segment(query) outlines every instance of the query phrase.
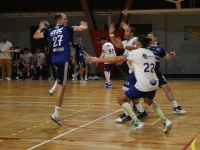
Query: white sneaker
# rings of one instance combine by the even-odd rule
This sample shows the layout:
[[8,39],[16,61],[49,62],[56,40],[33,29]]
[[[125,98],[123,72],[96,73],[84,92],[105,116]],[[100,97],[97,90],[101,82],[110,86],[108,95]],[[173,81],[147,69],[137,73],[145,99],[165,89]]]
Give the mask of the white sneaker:
[[75,82],[76,80],[77,82],[77,75],[76,74],[72,74],[72,76]]
[[174,114],[182,115],[186,113],[186,111],[181,109],[179,105],[178,107],[175,107],[173,111]]
[[167,119],[166,118],[163,122],[164,128],[163,132],[166,133],[167,133],[171,130],[172,124],[172,122]]
[[54,80],[54,77],[49,77],[48,80]]
[[87,84],[87,81],[83,80],[80,80],[80,83],[83,84]]
[[52,96],[54,93],[54,91],[53,90],[49,90],[49,94]]
[[6,80],[10,81],[12,79],[10,77],[6,77]]
[[74,81],[74,78],[70,79],[73,81]]
[[86,78],[83,80],[88,81],[88,79]]
[[55,115],[53,114],[49,117],[51,117],[51,119],[59,125],[62,125],[62,121],[61,120],[59,115],[59,117],[55,117]]
[[19,80],[19,76],[16,76],[16,80]]

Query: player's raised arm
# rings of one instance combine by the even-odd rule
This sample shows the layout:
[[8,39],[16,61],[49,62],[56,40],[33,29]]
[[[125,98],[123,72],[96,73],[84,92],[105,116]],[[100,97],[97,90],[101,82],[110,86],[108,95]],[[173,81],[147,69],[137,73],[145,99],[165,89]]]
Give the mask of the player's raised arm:
[[100,58],[92,57],[88,57],[87,60],[89,63],[97,62],[112,63],[123,62],[127,61],[126,57],[122,55],[122,56],[111,57],[107,58]]
[[174,56],[175,58],[175,52],[171,52],[164,58],[167,60],[171,60]]
[[41,32],[42,30],[46,28],[44,21],[41,21],[39,25],[39,27],[36,31],[33,36],[34,39],[38,39],[45,38],[43,34],[43,32]]
[[0,50],[1,53],[11,53],[15,52],[19,53],[21,49],[15,49],[13,50],[6,50],[2,51]]
[[76,26],[74,30],[74,32],[81,32],[87,30],[88,27],[87,22],[83,21],[81,21],[79,26]]

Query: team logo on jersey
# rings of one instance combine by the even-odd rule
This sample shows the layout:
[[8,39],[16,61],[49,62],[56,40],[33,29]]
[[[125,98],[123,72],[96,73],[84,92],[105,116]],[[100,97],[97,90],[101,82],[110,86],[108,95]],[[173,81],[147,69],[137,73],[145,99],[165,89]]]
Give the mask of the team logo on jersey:
[[124,56],[127,57],[129,57],[129,53],[127,52],[125,52]]
[[59,29],[53,30],[50,34],[50,36],[59,35],[57,34],[62,34],[63,27],[61,28],[57,28]]
[[147,59],[147,55],[145,54],[143,54],[144,59]]
[[157,82],[155,79],[151,79],[150,82],[151,85],[154,86],[158,83]]

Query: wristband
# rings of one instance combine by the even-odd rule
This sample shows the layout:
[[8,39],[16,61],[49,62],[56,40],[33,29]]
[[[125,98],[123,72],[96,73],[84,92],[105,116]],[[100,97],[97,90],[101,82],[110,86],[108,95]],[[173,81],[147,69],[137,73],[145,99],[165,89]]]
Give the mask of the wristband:
[[114,34],[109,34],[110,37],[114,37]]

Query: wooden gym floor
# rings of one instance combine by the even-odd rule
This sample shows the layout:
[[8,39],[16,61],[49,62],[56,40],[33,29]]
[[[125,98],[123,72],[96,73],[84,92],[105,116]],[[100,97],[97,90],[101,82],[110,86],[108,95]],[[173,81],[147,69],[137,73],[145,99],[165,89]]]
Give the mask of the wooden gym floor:
[[172,112],[173,108],[172,104],[168,101],[162,89],[158,89],[155,100],[160,106],[165,116],[173,122],[172,130],[167,134],[163,134],[163,125],[161,121],[151,108],[142,102],[142,104],[148,112],[148,117],[141,119],[144,124],[142,128],[132,132],[129,131],[129,126],[132,122],[128,122],[121,124],[114,121],[118,118],[122,111],[116,100],[118,96],[122,93],[121,87],[124,81],[120,80],[112,81],[113,89],[103,89],[102,87],[105,81],[89,81],[88,84],[83,85],[69,81],[66,88],[63,105],[61,111],[63,126],[59,126],[50,119],[50,115],[54,112],[55,99],[55,95],[52,96],[48,95],[48,91],[54,83],[54,81],[17,81],[13,80],[11,81],[0,81],[0,150],[21,150],[25,149],[50,150],[200,150],[200,120],[200,80],[168,80],[169,84],[175,96],[177,101],[182,108],[187,111],[186,115],[174,115]]

